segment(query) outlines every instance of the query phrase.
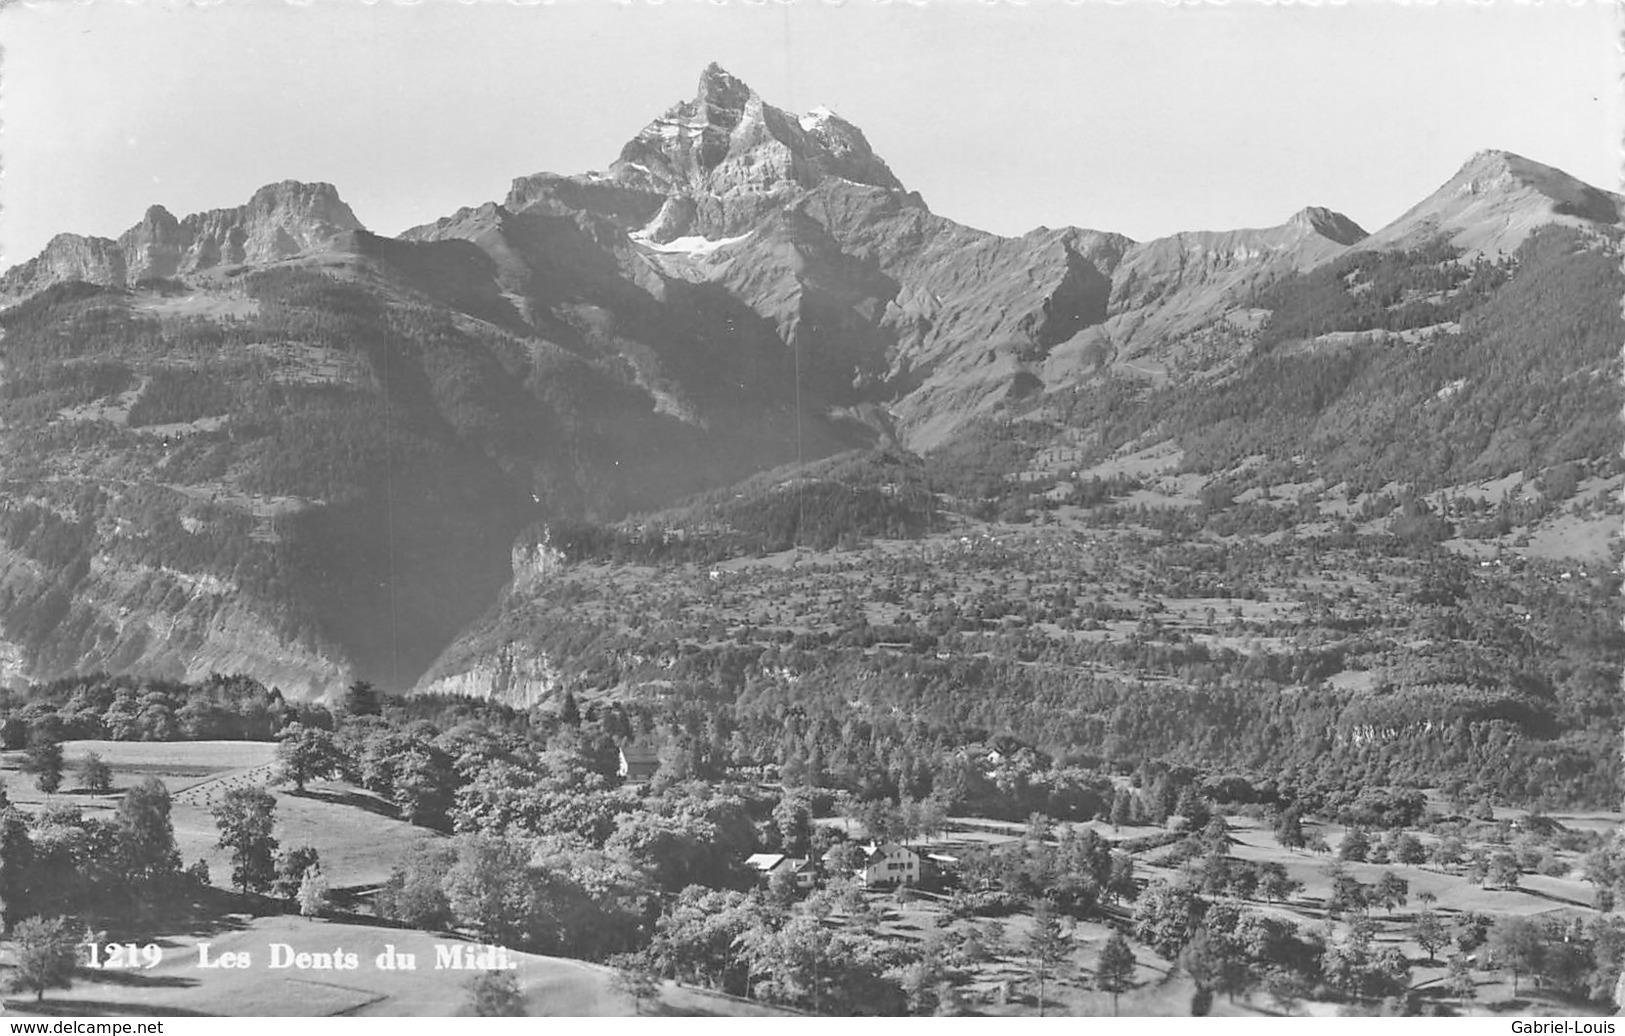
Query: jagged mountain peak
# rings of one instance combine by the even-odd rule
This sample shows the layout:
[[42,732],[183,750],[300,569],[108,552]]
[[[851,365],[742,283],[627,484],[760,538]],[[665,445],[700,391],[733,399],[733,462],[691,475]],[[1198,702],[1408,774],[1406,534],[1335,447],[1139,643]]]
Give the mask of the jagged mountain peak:
[[903,185],[873,150],[860,129],[825,106],[800,116],[769,104],[746,83],[714,63],[703,70],[694,99],[675,104],[626,143],[608,175],[621,185],[671,196],[718,199],[718,203],[697,205],[702,226],[680,228],[682,233],[728,234],[760,215],[760,200],[798,189],[808,189],[831,177],[899,192]]
[[701,74],[696,95],[696,104],[709,105],[724,111],[739,111],[755,93],[745,82],[724,69],[715,62],[711,62]]

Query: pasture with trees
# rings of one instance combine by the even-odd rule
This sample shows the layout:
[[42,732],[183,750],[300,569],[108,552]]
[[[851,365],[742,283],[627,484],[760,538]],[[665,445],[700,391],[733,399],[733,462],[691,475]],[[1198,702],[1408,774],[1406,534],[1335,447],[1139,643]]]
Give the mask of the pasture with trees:
[[[200,848],[223,852],[222,884],[292,915],[364,914],[431,931],[454,931],[517,950],[612,963],[623,976],[602,988],[636,1011],[689,989],[727,994],[746,1004],[824,1013],[1024,1014],[1391,1010],[1460,1014],[1518,1005],[1605,1010],[1625,952],[1625,923],[1599,908],[1618,883],[1620,851],[1603,814],[1478,808],[1473,791],[1367,786],[1355,794],[1147,760],[1125,772],[1075,759],[1064,761],[1006,735],[981,742],[974,770],[925,745],[890,755],[885,777],[847,784],[840,741],[797,738],[801,778],[793,785],[744,752],[743,728],[698,725],[693,743],[649,704],[588,701],[572,719],[545,705],[529,710],[435,698],[386,699],[377,714],[285,708],[272,710],[257,768],[222,769],[224,784],[122,771],[143,743],[67,742],[72,762],[95,753],[126,790],[106,822],[50,798],[8,805],[0,855],[17,860],[26,890],[4,900],[18,921],[72,911],[87,922],[153,933],[204,899],[210,868],[184,868],[173,824],[185,820],[188,859]],[[333,827],[289,829],[282,811],[318,809],[354,819],[384,812],[421,837],[403,850],[395,839],[379,891],[362,900],[330,877],[330,852],[342,874],[355,863]],[[867,837],[888,838],[936,864],[917,893],[861,881]],[[615,748],[635,732],[671,745],[650,781],[620,779]],[[744,864],[752,853],[783,853],[820,862],[806,885],[780,873],[765,881]],[[99,841],[122,845],[116,874],[91,865]],[[975,807],[1003,798],[1028,810],[1008,822]],[[166,780],[204,790],[175,799]],[[121,903],[156,903],[134,915]]]

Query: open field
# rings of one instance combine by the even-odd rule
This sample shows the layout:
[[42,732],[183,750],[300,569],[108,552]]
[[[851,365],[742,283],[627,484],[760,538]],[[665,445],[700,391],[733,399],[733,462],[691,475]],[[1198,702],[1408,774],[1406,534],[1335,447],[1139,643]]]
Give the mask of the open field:
[[[171,742],[79,740],[63,742],[64,758],[71,763],[89,752],[95,752],[118,773],[152,773],[162,776],[171,775],[184,777],[201,770],[211,774],[262,767],[274,759],[276,745],[270,742],[248,741],[205,741]],[[171,786],[172,793],[183,789]]]
[[[1339,861],[1334,854],[1348,830],[1337,824],[1305,824],[1306,834],[1324,836],[1334,853],[1282,849],[1265,823],[1245,815],[1229,816],[1230,859],[1251,864],[1278,864],[1301,886],[1287,901],[1241,900],[1242,908],[1290,923],[1303,933],[1323,932],[1340,941],[1349,938],[1356,920],[1373,924],[1375,947],[1395,947],[1411,964],[1408,986],[1429,1010],[1446,1014],[1598,1014],[1607,1009],[1542,986],[1525,974],[1515,993],[1509,972],[1492,961],[1485,947],[1475,950],[1475,1001],[1465,1005],[1446,990],[1448,946],[1432,959],[1411,933],[1421,910],[1429,909],[1453,932],[1465,931],[1485,918],[1522,917],[1541,922],[1590,925],[1606,916],[1591,905],[1593,887],[1580,878],[1583,852],[1553,849],[1555,857],[1573,866],[1567,875],[1521,874],[1517,888],[1500,888],[1471,878],[1463,867]],[[1036,987],[1025,951],[1033,929],[1032,915],[1023,912],[989,917],[955,917],[950,895],[869,891],[866,898],[885,918],[875,929],[877,936],[915,945],[946,937],[951,942],[974,930],[992,952],[972,970],[962,992],[971,1011],[988,1016],[1031,1015],[1037,1012]],[[1093,987],[1101,947],[1114,930],[1133,931],[1134,904],[1123,904],[1087,920],[1067,923],[1070,948],[1047,985],[1045,1013],[1087,1016],[1110,1015],[1110,996]],[[1127,1016],[1186,1015],[1196,988],[1183,968],[1134,941],[1137,964],[1134,987],[1120,997],[1120,1014]],[[922,851],[954,854],[961,857],[1020,841],[1025,824],[960,817],[949,819],[947,832],[913,845]],[[1374,906],[1366,912],[1327,912],[1334,869],[1372,888],[1390,871],[1407,883],[1407,900],[1391,909]],[[1133,853],[1139,883],[1200,881],[1201,867],[1163,863],[1173,846]],[[1256,989],[1232,1001],[1219,997],[1211,1007],[1214,1015],[1271,1016],[1286,1010],[1269,994]],[[1596,812],[1558,820],[1573,830],[1609,833],[1625,824],[1625,814]],[[1164,829],[1091,823],[1056,827],[1087,827],[1111,841],[1141,839]],[[1285,1014],[1330,1016],[1344,1012],[1346,1004],[1299,998]],[[854,821],[835,817],[825,822],[849,831],[859,829]],[[1519,822],[1525,813],[1507,810],[1497,820]],[[1423,832],[1424,845],[1437,841]]]
[[[0,777],[12,802],[23,806],[74,805],[90,812],[113,809],[125,789],[151,776],[165,784],[178,808],[195,798],[200,799],[211,789],[257,777],[262,781],[267,775],[277,746],[268,742],[238,741],[158,742],[98,740],[63,741],[64,777],[60,791],[49,795],[38,790],[32,777],[22,772],[23,752],[9,752],[0,757]],[[113,792],[95,796],[82,789],[76,770],[84,758],[93,752],[113,770]]]
[[[63,791],[48,796],[37,790],[31,777],[20,772],[20,752],[0,762],[0,774],[13,801],[30,809],[56,804],[78,806],[89,816],[111,816],[124,790],[145,777],[157,776],[173,795],[171,821],[183,863],[206,860],[216,885],[229,884],[229,854],[217,847],[218,833],[211,810],[228,789],[269,784],[276,744],[252,741],[128,742],[98,740],[63,742],[66,771]],[[318,847],[329,883],[336,888],[375,886],[387,878],[394,863],[414,842],[443,836],[397,819],[391,806],[370,793],[341,782],[316,781],[300,796],[289,787],[272,786],[277,802],[275,834],[284,849],[305,845]],[[114,791],[107,795],[91,795],[76,788],[75,766],[88,751],[97,753],[114,771]]]
[[[438,1016],[468,1014],[466,983],[478,970],[436,968],[437,946],[472,953],[479,945],[456,937],[362,924],[284,916],[255,918],[232,914],[210,928],[156,938],[163,951],[162,963],[152,970],[84,972],[71,990],[54,992],[42,1005],[20,996],[5,1001],[7,1012],[80,1015],[383,1016]],[[507,951],[529,1015],[541,1016],[633,1015],[633,1003],[611,987],[612,970],[585,962]],[[644,1014],[774,1014],[763,1005],[744,1005],[700,991],[666,985],[659,1004],[645,1002]],[[297,964],[296,954],[355,954],[354,969],[274,967],[284,959],[272,955],[280,944],[286,960]],[[220,962],[229,954],[248,954],[249,966],[238,968],[200,968],[200,949],[206,946],[210,962]],[[389,950],[415,958],[416,970],[381,969],[376,964]]]

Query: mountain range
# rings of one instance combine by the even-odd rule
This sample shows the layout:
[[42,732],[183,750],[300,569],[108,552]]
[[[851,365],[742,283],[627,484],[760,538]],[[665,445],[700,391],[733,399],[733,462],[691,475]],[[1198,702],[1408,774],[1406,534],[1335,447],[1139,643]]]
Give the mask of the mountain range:
[[[1201,439],[1211,477],[1273,448],[1258,429],[1281,416],[1248,402],[1287,392],[1290,363],[1346,366],[1289,455],[1349,467],[1348,452],[1377,433],[1369,415],[1435,435],[1472,424],[1477,445],[1438,462],[1435,484],[1606,457],[1592,440],[1551,435],[1567,452],[1507,446],[1528,414],[1489,401],[1515,378],[1593,383],[1605,368],[1539,341],[1500,341],[1486,315],[1529,311],[1541,271],[1618,253],[1625,200],[1516,154],[1486,150],[1398,219],[1370,233],[1332,210],[1306,206],[1276,227],[1185,233],[1150,241],[1070,226],[1003,238],[939,216],[876,155],[862,131],[827,109],[791,114],[713,64],[695,91],[637,132],[603,172],[518,177],[507,194],[389,238],[368,232],[330,184],[272,183],[241,206],[177,218],[158,205],[116,240],[60,233],[39,256],[0,275],[0,413],[6,492],[0,500],[0,673],[15,681],[106,669],[182,678],[241,671],[302,697],[327,696],[358,675],[391,687],[506,694],[491,667],[525,670],[545,688],[548,658],[494,660],[456,647],[460,635],[548,562],[527,530],[560,517],[610,524],[770,470],[859,449],[950,455],[1016,418],[1060,442],[1117,448],[1121,426],[1146,440]],[[1418,403],[1360,380],[1380,369],[1409,372]],[[1618,286],[1600,273],[1577,311],[1591,314]]]

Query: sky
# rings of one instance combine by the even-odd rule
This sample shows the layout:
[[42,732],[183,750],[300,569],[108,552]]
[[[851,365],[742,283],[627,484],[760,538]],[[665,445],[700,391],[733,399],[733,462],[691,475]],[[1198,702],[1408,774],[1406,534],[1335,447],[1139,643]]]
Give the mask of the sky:
[[504,195],[512,178],[540,171],[574,173],[605,168],[642,125],[694,91],[702,68],[715,60],[778,106],[800,112],[824,104],[858,125],[901,180],[941,215],[1002,234],[1073,224],[1147,239],[1186,230],[1275,225],[1306,205],[1328,205],[1374,231],[1435,189],[1479,149],[1509,149],[1613,191],[1621,188],[1621,20],[1612,2],[1289,5],[1066,2],[739,0],[560,0],[556,3],[220,0],[207,4],[98,2],[15,3],[0,14],[0,269],[34,256],[57,231],[116,237],[156,202],[177,215],[242,204],[260,185],[284,179],[331,182],[368,228],[386,235]]

